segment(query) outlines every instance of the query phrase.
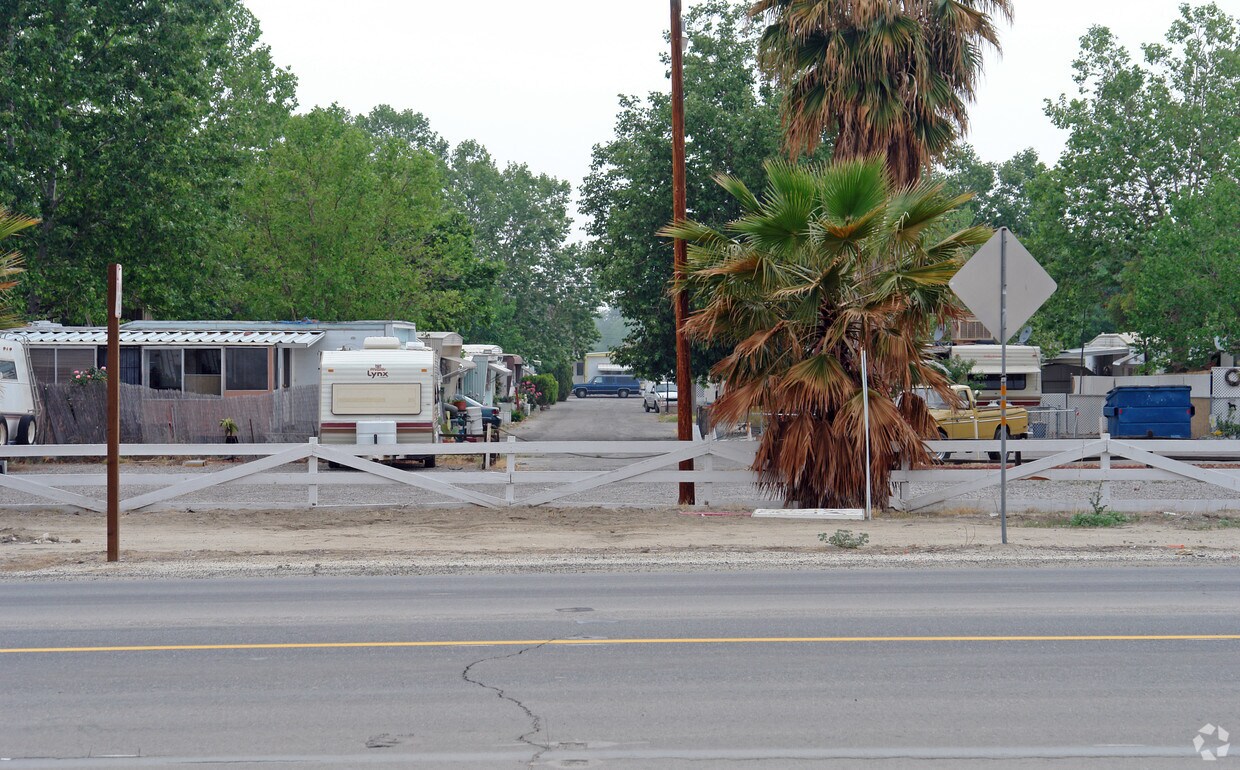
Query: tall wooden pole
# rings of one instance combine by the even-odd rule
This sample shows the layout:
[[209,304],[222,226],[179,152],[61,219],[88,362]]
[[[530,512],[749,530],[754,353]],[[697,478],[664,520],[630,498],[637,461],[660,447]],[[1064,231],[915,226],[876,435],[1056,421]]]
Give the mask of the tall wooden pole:
[[[684,221],[687,212],[686,193],[685,148],[681,0],[671,0],[671,42],[673,193],[673,217],[676,222]],[[688,343],[685,334],[684,325],[689,313],[688,297],[682,285],[686,263],[686,243],[677,237],[674,241],[674,276],[677,286],[674,292],[678,399],[677,404],[677,434],[680,441],[692,441],[693,386]],[[691,482],[681,482],[679,486],[679,504],[690,505],[695,504],[695,485]],[[694,468],[694,461],[690,459],[679,463],[679,470],[691,472]]]
[[106,470],[107,492],[107,562],[119,561],[119,455],[120,433],[119,400],[120,359],[119,329],[121,290],[121,267],[117,264],[110,264],[108,273],[107,316],[108,320],[107,341],[107,463]]

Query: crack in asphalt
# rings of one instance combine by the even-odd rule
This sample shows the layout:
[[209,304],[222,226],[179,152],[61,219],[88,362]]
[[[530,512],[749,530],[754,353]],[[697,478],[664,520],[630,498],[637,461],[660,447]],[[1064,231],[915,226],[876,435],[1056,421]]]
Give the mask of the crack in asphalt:
[[544,721],[520,700],[508,694],[504,689],[487,684],[470,676],[471,669],[482,663],[502,660],[519,656],[536,650],[554,641],[551,639],[519,650],[510,654],[480,659],[469,664],[462,670],[462,677],[465,681],[496,693],[497,697],[515,704],[531,721],[532,729],[518,736],[517,740],[536,750],[528,761],[526,766],[533,766],[543,754],[553,748],[552,744],[535,742],[532,738],[542,732]]

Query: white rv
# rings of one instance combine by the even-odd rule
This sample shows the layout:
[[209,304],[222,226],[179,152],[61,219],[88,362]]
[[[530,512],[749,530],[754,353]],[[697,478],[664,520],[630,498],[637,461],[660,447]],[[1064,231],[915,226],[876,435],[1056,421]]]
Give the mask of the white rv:
[[0,422],[0,446],[12,442],[21,445],[36,444],[36,402],[31,374],[31,367],[24,341],[8,338],[0,339],[0,413],[4,417]]
[[[1006,352],[1007,390],[1008,403],[1026,407],[1040,405],[1042,396],[1042,383],[1040,350],[1037,346],[1019,345],[1008,345]],[[1000,395],[1001,346],[990,344],[952,346],[951,357],[973,361],[971,386],[978,392],[977,399],[979,403],[998,400]]]
[[410,451],[417,445],[438,443],[440,431],[440,417],[438,355],[427,347],[407,348],[393,337],[371,337],[365,339],[361,350],[323,351],[320,356],[321,377],[319,439],[322,444],[377,444],[376,457],[421,459],[425,467],[435,467],[435,456]]

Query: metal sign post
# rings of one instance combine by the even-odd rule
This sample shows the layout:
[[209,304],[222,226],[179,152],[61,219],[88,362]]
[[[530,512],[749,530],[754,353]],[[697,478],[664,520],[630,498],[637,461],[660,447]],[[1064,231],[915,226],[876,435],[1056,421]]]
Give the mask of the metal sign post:
[[866,352],[864,346],[861,350],[861,361],[863,408],[863,419],[865,435],[865,520],[872,519],[871,460],[870,427],[868,403],[868,372]]
[[1006,261],[1007,227],[1002,227],[999,232],[1000,238],[1000,331],[1001,361],[1000,384],[1000,441],[1001,445],[1000,460],[1000,506],[1001,544],[1007,544],[1006,510],[1007,446],[1007,436],[1008,432],[1006,403],[1007,385],[1006,358],[1007,287],[1006,276]]
[[[1007,543],[1006,520],[1007,441],[1008,433],[1006,399],[1007,391],[1006,346],[1009,336],[1008,329],[1022,326],[1057,288],[1055,282],[1010,232],[1006,227],[1001,227],[951,279],[948,285],[996,338],[1001,348],[1000,397],[1000,425],[997,437],[1001,443],[1000,484],[1000,510],[1002,543]],[[1010,299],[1008,288],[1016,289]],[[998,294],[994,291],[996,280],[999,286]]]
[[122,270],[120,264],[110,264],[108,273],[107,328],[107,364],[110,368],[106,377],[107,399],[107,463],[106,470],[107,492],[107,562],[119,561],[119,446],[120,442],[119,389],[120,367],[119,325],[121,301]]

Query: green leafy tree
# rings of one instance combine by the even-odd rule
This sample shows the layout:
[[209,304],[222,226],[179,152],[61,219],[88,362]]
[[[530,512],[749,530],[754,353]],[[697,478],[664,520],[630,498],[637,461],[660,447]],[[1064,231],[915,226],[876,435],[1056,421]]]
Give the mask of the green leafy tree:
[[991,21],[992,14],[1010,21],[1012,10],[1011,0],[857,0],[756,0],[748,12],[766,23],[760,46],[763,67],[784,87],[782,112],[790,156],[813,151],[826,134],[833,138],[835,159],[884,156],[894,180],[900,185],[915,181],[934,159],[946,152],[967,127],[966,103],[972,99],[982,70],[982,50],[988,44],[998,48],[998,35]]
[[[947,283],[963,259],[992,234],[988,227],[971,227],[941,239],[928,237],[936,222],[967,199],[946,194],[941,184],[922,183],[897,192],[886,175],[882,158],[816,167],[799,167],[780,162],[768,163],[766,188],[761,198],[735,177],[720,177],[720,184],[735,198],[743,213],[722,231],[694,221],[666,228],[665,233],[685,238],[691,245],[687,284],[704,304],[687,325],[691,335],[735,346],[710,372],[729,386],[712,408],[712,420],[731,425],[761,414],[767,421],[753,466],[768,489],[803,507],[859,507],[865,500],[863,389],[869,391],[872,488],[876,505],[887,504],[890,473],[903,459],[919,465],[930,461],[922,441],[937,430],[922,400],[911,391],[917,385],[947,391],[943,370],[924,360],[923,345],[934,325],[957,313]],[[869,354],[868,381],[862,381],[860,362],[863,349]]]
[[1031,185],[1049,171],[1031,147],[1001,163],[981,161],[971,144],[964,143],[956,145],[944,155],[938,177],[943,180],[948,191],[957,194],[972,193],[973,197],[959,210],[970,217],[968,224],[984,224],[996,228],[1004,225],[1021,238],[1029,236],[1033,226],[1031,220],[1033,203],[1030,196]]
[[210,315],[219,311],[229,289],[211,247],[224,226],[230,195],[242,170],[274,139],[293,102],[294,78],[273,66],[268,49],[260,43],[257,23],[239,0],[134,2],[115,0],[9,0],[0,21],[0,203],[41,220],[27,252],[26,314],[78,323],[97,321],[102,316],[107,263],[124,264],[127,311],[161,316]]
[[1140,261],[1131,274],[1132,301],[1129,313],[1132,330],[1140,333],[1149,362],[1177,369],[1207,365],[1218,340],[1227,351],[1240,353],[1240,186],[1234,178],[1218,175],[1200,195],[1187,195],[1172,205],[1171,215],[1157,222],[1146,241]]
[[394,139],[404,142],[415,148],[425,149],[446,164],[449,154],[449,143],[431,128],[429,120],[421,113],[407,109],[399,111],[387,104],[375,106],[368,114],[356,116],[357,124],[375,138],[383,140]]
[[[613,140],[593,147],[591,170],[581,188],[581,210],[588,218],[589,258],[606,299],[630,324],[624,343],[614,350],[618,362],[632,366],[639,375],[652,379],[667,379],[676,371],[674,314],[670,293],[673,259],[672,244],[655,233],[672,218],[672,169],[670,96],[654,91],[645,98],[621,96]],[[743,11],[722,1],[693,6],[684,17],[686,48],[684,60],[687,196],[691,218],[719,227],[740,213],[739,205],[711,180],[715,173],[728,173],[756,186],[763,178],[762,162],[779,154],[779,123],[777,101],[769,87],[756,82],[756,32],[747,24]],[[700,377],[728,351],[701,340],[691,347],[691,370]]]
[[495,275],[472,256],[472,233],[463,215],[447,202],[441,165],[432,154],[398,138],[378,139],[364,131],[347,112],[334,106],[289,119],[281,142],[266,152],[247,178],[235,201],[238,223],[228,247],[229,262],[238,270],[236,313],[256,317],[291,319],[309,317],[327,321],[367,318],[405,318],[424,328],[455,329],[468,320]]
[[530,170],[526,165],[513,163],[500,170],[485,147],[471,140],[457,145],[451,156],[452,195],[473,226],[476,258],[500,269],[496,284],[488,299],[490,313],[481,313],[461,332],[469,339],[493,343],[549,368],[581,358],[598,335],[592,320],[600,302],[580,246],[568,242],[572,222],[568,210],[571,186],[566,182]]
[[[1106,27],[1093,27],[1082,39],[1081,54],[1074,63],[1078,95],[1047,103],[1047,112],[1056,126],[1069,132],[1066,148],[1046,184],[1033,186],[1035,247],[1061,288],[1036,320],[1040,326],[1060,330],[1081,328],[1087,337],[1104,328],[1125,328],[1135,321],[1133,307],[1138,291],[1142,257],[1150,233],[1175,216],[1175,206],[1201,195],[1216,177],[1237,178],[1240,143],[1240,58],[1237,54],[1236,21],[1213,4],[1196,7],[1181,5],[1180,18],[1170,27],[1165,44],[1144,46],[1144,62],[1135,62]],[[1075,332],[1059,332],[1066,342],[1075,342]]]

